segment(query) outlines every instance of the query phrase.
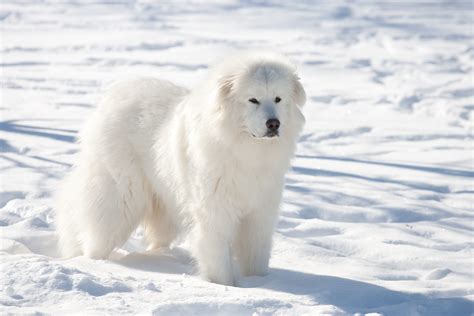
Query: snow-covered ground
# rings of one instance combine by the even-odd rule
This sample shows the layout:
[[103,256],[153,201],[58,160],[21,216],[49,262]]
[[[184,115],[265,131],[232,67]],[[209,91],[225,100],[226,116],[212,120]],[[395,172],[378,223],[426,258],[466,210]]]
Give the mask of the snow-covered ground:
[[[471,1],[230,1],[226,2],[206,1],[2,1],[0,5],[1,35],[0,174],[0,313],[90,314],[223,315],[336,315],[375,313],[387,315],[471,315],[473,311],[473,195],[474,191],[473,146],[474,93],[473,84],[473,9]],[[196,276],[188,250],[183,244],[167,251],[146,252],[140,241],[140,230],[108,261],[95,261],[79,257],[67,260],[58,258],[51,195],[70,167],[78,148],[74,141],[77,131],[92,112],[102,87],[114,80],[132,75],[153,75],[191,87],[205,76],[208,66],[229,51],[262,47],[284,52],[297,63],[309,98],[304,110],[307,123],[289,174],[268,277],[243,278],[240,287],[229,287],[208,283]]]

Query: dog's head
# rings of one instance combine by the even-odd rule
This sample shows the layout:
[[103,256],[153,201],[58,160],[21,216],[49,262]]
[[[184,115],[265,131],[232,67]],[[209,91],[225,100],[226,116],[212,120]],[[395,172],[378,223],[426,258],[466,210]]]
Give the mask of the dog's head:
[[218,97],[221,110],[225,113],[227,124],[233,125],[238,132],[256,140],[277,140],[284,137],[296,137],[304,122],[304,118],[300,110],[306,100],[306,95],[297,75],[295,67],[285,58],[279,55],[267,55],[253,55],[236,58],[221,66],[218,73]]

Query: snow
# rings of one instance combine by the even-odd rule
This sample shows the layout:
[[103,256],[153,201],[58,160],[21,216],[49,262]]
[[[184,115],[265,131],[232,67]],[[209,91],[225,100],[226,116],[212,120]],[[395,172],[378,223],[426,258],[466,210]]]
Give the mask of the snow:
[[[65,314],[244,315],[471,315],[473,311],[473,122],[474,101],[473,74],[473,9],[471,1],[226,1],[68,1],[2,1],[0,9],[1,28],[0,205],[0,313]],[[205,76],[208,66],[233,50],[262,47],[284,52],[297,63],[309,98],[304,110],[307,122],[289,173],[274,244],[270,272],[267,276],[242,278],[239,287],[227,287],[202,281],[195,273],[195,266],[186,244],[156,251],[146,251],[140,240],[140,230],[108,260],[96,261],[83,258],[61,259],[57,254],[52,193],[73,162],[79,146],[73,143],[78,130],[91,113],[103,87],[116,79],[142,75],[161,77],[191,87]]]

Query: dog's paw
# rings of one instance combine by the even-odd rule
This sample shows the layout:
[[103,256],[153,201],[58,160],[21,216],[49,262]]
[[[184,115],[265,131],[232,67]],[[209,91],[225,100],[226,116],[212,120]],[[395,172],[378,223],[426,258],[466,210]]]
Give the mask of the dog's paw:
[[235,286],[236,282],[235,281],[235,277],[232,272],[231,274],[230,272],[221,270],[222,271],[218,271],[208,272],[202,274],[203,278],[210,282],[223,285],[230,286]]

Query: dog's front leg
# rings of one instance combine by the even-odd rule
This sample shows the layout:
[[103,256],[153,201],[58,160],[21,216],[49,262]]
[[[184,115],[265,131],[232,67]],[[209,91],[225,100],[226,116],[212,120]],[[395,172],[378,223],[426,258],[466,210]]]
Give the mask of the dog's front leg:
[[196,218],[196,225],[195,229],[196,243],[194,249],[196,259],[197,259],[201,275],[210,281],[216,283],[233,286],[235,282],[232,260],[231,247],[232,240],[234,236],[236,225],[227,214],[221,210],[212,210],[206,210],[206,214],[200,214]]
[[267,274],[272,244],[272,236],[274,231],[274,227],[278,216],[277,211],[265,212],[260,212],[256,211],[243,218],[239,226],[235,243],[235,248],[240,265],[240,269],[243,276],[259,275],[260,276]]

